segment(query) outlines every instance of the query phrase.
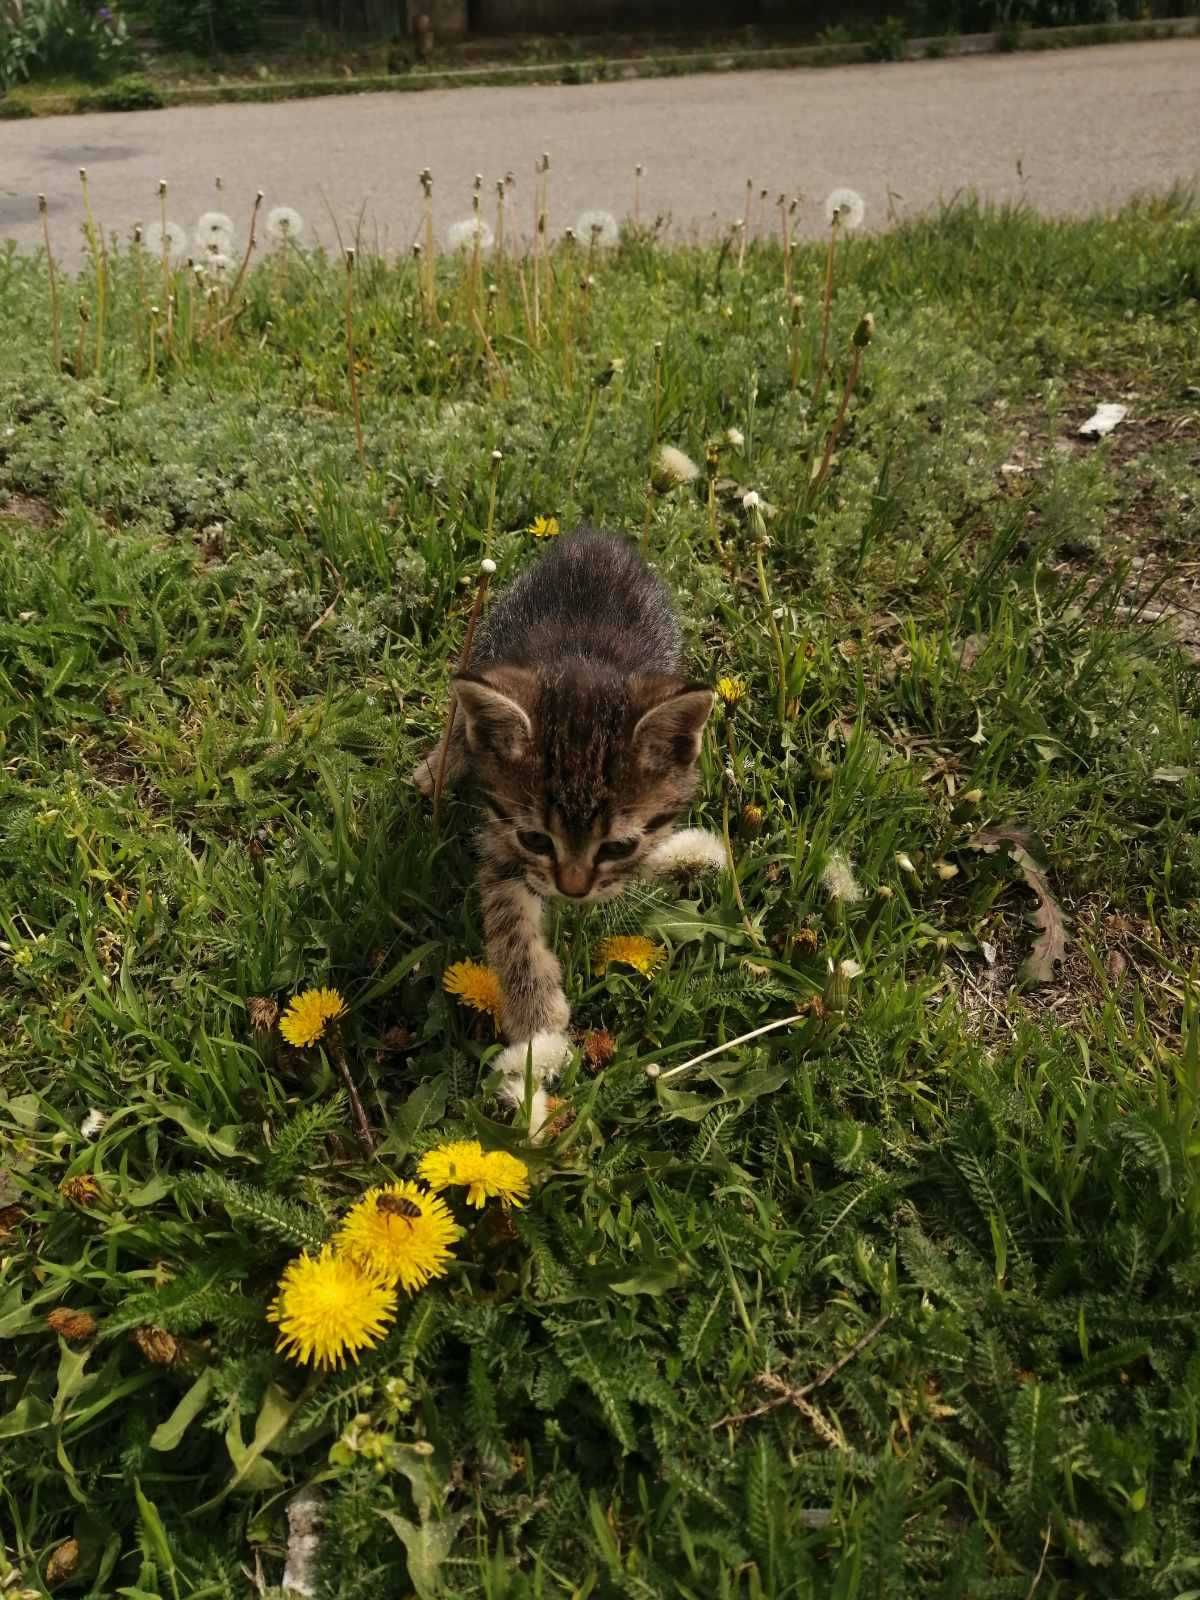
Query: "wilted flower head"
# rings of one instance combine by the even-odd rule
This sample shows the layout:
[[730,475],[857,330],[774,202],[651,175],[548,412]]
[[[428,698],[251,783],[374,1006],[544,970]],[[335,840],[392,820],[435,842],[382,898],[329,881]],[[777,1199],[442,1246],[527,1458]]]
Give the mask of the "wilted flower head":
[[447,248],[452,251],[474,248],[477,242],[480,250],[490,250],[495,242],[492,230],[482,218],[473,217],[453,223],[447,230],[446,237]]
[[165,226],[159,222],[154,222],[146,226],[142,235],[142,243],[147,252],[156,257],[161,257],[164,252],[172,263],[182,262],[188,256],[189,244],[185,229],[177,223],[168,221]]
[[195,235],[196,244],[203,250],[224,253],[232,247],[234,232],[234,221],[225,213],[218,211],[210,211],[202,214],[198,220]]
[[254,996],[247,1000],[247,1011],[250,1022],[256,1032],[267,1033],[274,1027],[279,1015],[279,1006],[272,997]]
[[598,209],[589,209],[581,212],[575,221],[575,232],[581,240],[594,243],[600,246],[609,247],[616,245],[619,241],[619,226],[614,216],[607,211]]
[[582,1041],[582,1051],[587,1064],[594,1070],[598,1070],[608,1065],[615,1056],[618,1045],[616,1038],[607,1029],[594,1029],[585,1034]]
[[861,226],[865,215],[865,203],[861,195],[856,191],[847,187],[839,187],[831,191],[825,202],[825,215],[828,223],[852,231]]
[[60,1306],[52,1310],[46,1318],[47,1326],[71,1343],[91,1339],[97,1331],[97,1322],[89,1312],[76,1311]]
[[652,480],[654,488],[664,493],[676,487],[693,482],[699,475],[699,467],[681,450],[673,446],[664,444],[659,447],[652,469]]
[[855,904],[861,900],[863,891],[856,878],[850,860],[842,852],[834,852],[828,857],[822,875],[822,886],[830,899],[848,904]]
[[304,232],[304,220],[300,213],[290,206],[282,205],[273,208],[269,211],[266,221],[266,230],[269,236],[278,241],[297,242]]

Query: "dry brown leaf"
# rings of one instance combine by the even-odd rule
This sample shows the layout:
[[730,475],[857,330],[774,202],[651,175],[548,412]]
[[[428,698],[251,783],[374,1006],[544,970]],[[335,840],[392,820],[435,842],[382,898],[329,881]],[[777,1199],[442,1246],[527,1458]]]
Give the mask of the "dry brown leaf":
[[1052,982],[1057,977],[1056,967],[1065,957],[1067,937],[1065,917],[1048,884],[1044,870],[1031,854],[1029,836],[1024,830],[1011,826],[999,826],[979,831],[969,842],[972,848],[988,854],[995,854],[1002,845],[1008,845],[1010,855],[1020,868],[1027,884],[1037,897],[1039,903],[1033,919],[1040,932],[1018,975],[1021,983],[1036,984]]

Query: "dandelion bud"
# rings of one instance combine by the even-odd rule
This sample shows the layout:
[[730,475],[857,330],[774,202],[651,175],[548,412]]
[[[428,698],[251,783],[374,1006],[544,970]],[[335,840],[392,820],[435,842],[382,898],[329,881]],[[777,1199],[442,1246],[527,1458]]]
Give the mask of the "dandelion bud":
[[39,193],[38,197],[38,203],[39,213],[44,215],[47,211],[47,199],[45,193]]
[[654,1079],[660,1075],[662,1069],[660,1064],[656,1062],[651,1062],[646,1064],[644,1070],[644,1074],[647,1078]]
[[934,863],[934,867],[938,877],[944,881],[949,881],[958,875],[959,870],[957,866],[951,863],[944,861],[939,861]]
[[159,179],[158,192],[161,197],[165,197],[167,192],[168,185],[166,179]]
[[422,254],[422,244],[418,241],[414,241],[411,248],[411,252],[414,259],[419,259]]
[[747,803],[743,808],[741,814],[741,826],[743,833],[752,837],[757,836],[761,831],[765,821],[765,810],[760,806],[753,803]]
[[894,895],[893,889],[888,885],[879,885],[876,891],[877,897],[883,900],[890,900]]
[[[55,1547],[47,1562],[45,1572],[45,1581],[48,1588],[54,1588],[64,1583],[74,1575],[79,1565],[81,1551],[78,1539],[70,1538]],[[25,1591],[33,1594],[38,1591]]]
[[482,575],[490,578],[496,573],[497,567],[495,561],[489,558],[485,558],[480,564],[480,571]]
[[853,342],[854,346],[861,349],[869,345],[874,335],[875,329],[875,322],[872,313],[865,313],[860,320],[853,335]]
[[501,450],[497,449],[493,449],[491,453],[491,459],[494,464],[497,465],[503,460],[503,454]]
[[960,798],[963,803],[969,805],[977,805],[983,800],[983,790],[979,788],[974,788],[963,793]]
[[86,184],[87,176],[87,171],[86,167],[82,166],[78,169],[81,182]]
[[644,173],[644,167],[642,163],[638,162],[635,167],[635,174],[640,178]]
[[481,173],[476,173],[474,176],[474,181],[473,186],[475,191],[478,192],[481,190],[483,180]]
[[917,870],[909,855],[903,852],[898,852],[895,856],[896,862],[900,869],[908,874],[915,875]]
[[725,439],[728,444],[735,449],[740,451],[744,446],[745,441],[743,432],[735,427],[730,427],[725,432]]

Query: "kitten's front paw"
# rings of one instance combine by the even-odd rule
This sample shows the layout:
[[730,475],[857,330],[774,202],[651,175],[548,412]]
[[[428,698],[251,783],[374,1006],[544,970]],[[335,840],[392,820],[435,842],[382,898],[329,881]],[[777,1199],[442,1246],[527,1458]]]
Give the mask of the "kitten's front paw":
[[436,747],[417,763],[410,775],[410,781],[426,799],[432,798],[436,779],[436,759],[440,750]]
[[533,1083],[529,1111],[529,1136],[532,1142],[540,1142],[549,1116],[549,1110],[544,1085],[555,1078],[569,1059],[572,1051],[572,1044],[563,1031],[544,1030],[536,1033],[529,1039],[509,1044],[495,1059],[494,1064],[500,1074],[499,1095],[517,1110],[524,1106],[527,1074]]

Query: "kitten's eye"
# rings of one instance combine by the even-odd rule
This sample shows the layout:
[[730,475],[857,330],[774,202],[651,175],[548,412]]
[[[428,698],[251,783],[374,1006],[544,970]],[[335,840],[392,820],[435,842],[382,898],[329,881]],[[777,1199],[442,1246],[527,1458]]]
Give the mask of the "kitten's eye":
[[608,841],[600,845],[596,853],[596,862],[621,860],[630,857],[636,849],[639,841],[636,839]]
[[538,855],[552,858],[555,853],[553,842],[549,835],[541,832],[531,831],[522,831],[517,834],[518,840],[522,847],[530,852]]
[[654,832],[674,822],[677,812],[669,811],[652,816],[645,825],[647,832]]

